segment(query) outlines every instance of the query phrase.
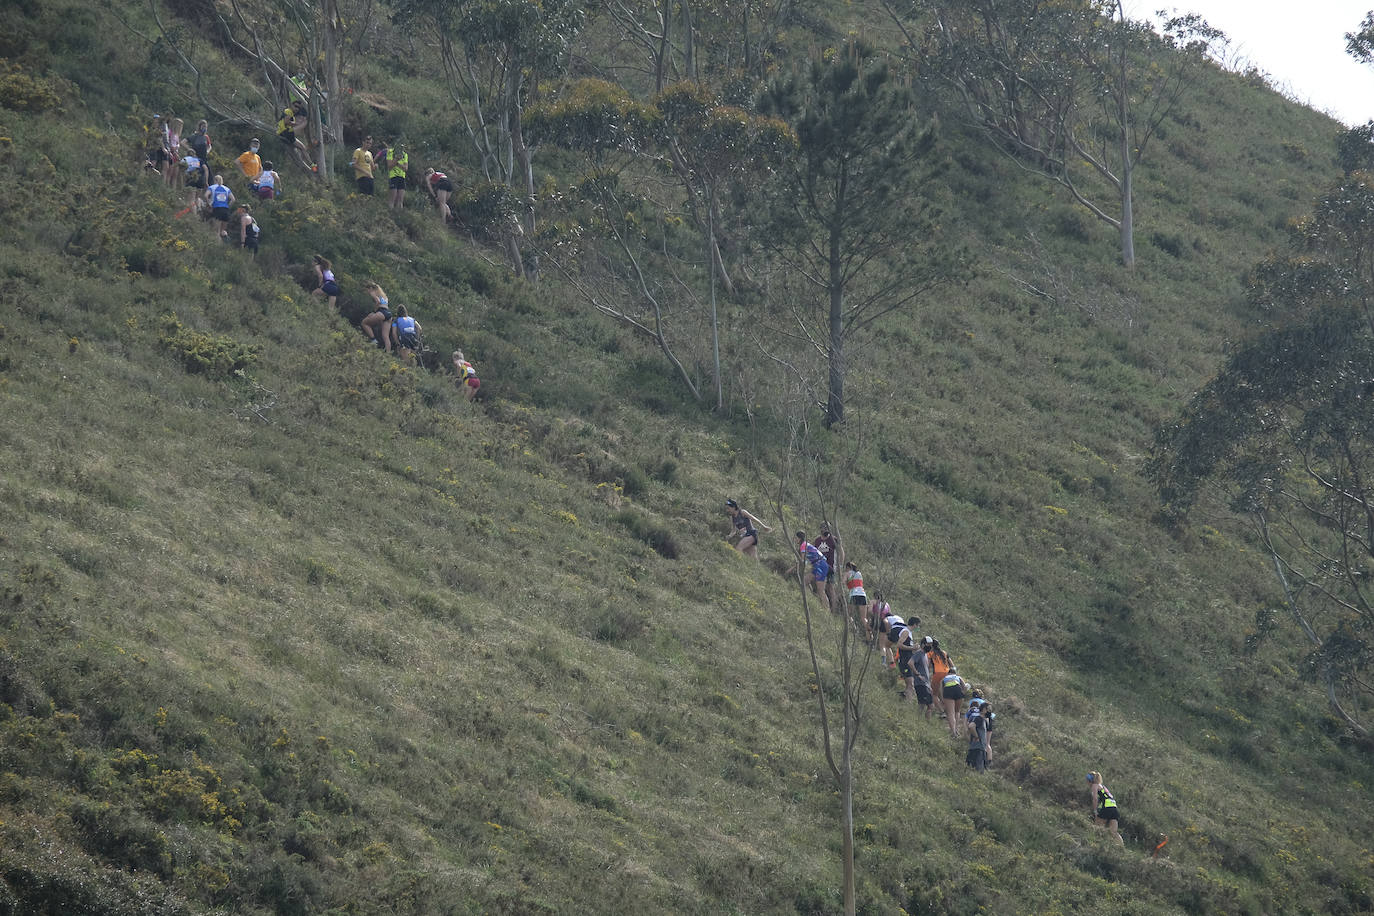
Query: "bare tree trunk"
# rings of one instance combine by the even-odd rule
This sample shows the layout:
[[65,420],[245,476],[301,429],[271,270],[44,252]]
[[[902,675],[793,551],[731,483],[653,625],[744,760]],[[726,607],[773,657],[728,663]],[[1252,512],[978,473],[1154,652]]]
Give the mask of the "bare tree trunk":
[[[1302,613],[1283,567],[1282,561],[1271,539],[1266,518],[1263,512],[1255,512],[1255,519],[1261,533],[1262,540],[1268,550],[1277,577],[1284,591],[1285,601],[1292,616],[1311,644],[1317,648],[1321,648],[1323,642]],[[1334,677],[1328,666],[1323,664],[1322,669],[1329,706],[1354,732],[1364,738],[1369,738],[1369,732],[1343,708],[1336,695]]]
[[309,107],[311,128],[316,144],[313,150],[318,177],[327,182],[330,178],[331,158],[329,154],[330,148],[324,138],[324,129],[320,96],[320,85],[311,72],[311,81]]
[[511,261],[514,273],[523,279],[527,277],[522,252],[515,232],[511,231],[506,234],[506,244],[508,256]]
[[658,50],[655,61],[655,93],[661,92],[665,86],[668,61],[671,50],[671,33],[672,19],[671,8],[672,0],[662,0],[661,9],[661,19],[662,27]]
[[344,148],[342,99],[340,81],[340,53],[342,26],[337,6],[337,0],[323,0],[323,31],[326,101],[328,124],[328,135],[332,140],[331,147],[341,153]]
[[843,800],[842,828],[844,899],[844,913],[848,916],[856,916],[856,888],[854,858],[853,776],[852,769],[852,754],[847,748],[843,755],[842,772]]
[[843,311],[843,291],[838,233],[832,232],[830,241],[829,264],[829,288],[828,378],[826,426],[834,426],[844,421],[844,392],[845,370]]
[[723,391],[719,339],[719,328],[716,291],[716,280],[717,276],[716,261],[712,254],[715,250],[714,217],[714,186],[712,186],[712,193],[708,201],[708,255],[711,259],[710,266],[710,290],[714,383],[716,394],[716,407],[718,411],[723,409]]
[[[519,169],[520,188],[524,199],[523,227],[527,237],[534,238],[535,226],[535,190],[531,154],[526,144],[522,126],[523,104],[520,98],[518,85],[514,90],[514,111],[511,119],[510,132],[512,151]],[[537,280],[539,265],[537,255],[532,254],[530,264],[524,275],[531,280]]]
[[1123,47],[1121,53],[1119,77],[1121,90],[1117,95],[1117,110],[1121,164],[1120,184],[1121,208],[1120,228],[1123,264],[1127,268],[1133,268],[1135,260],[1133,232],[1133,180],[1134,154],[1131,139],[1126,51]]
[[694,37],[694,28],[690,0],[681,0],[681,5],[683,17],[684,39],[684,59],[685,75],[688,80],[695,81],[697,76],[696,69]]

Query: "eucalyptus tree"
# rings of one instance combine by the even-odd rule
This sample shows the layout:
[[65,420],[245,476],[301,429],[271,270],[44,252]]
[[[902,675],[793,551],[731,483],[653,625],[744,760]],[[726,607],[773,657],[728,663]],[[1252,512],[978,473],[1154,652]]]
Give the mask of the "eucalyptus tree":
[[[944,168],[931,126],[919,126],[911,92],[884,58],[857,41],[813,63],[804,72],[773,84],[761,100],[761,109],[779,114],[794,125],[799,151],[780,171],[769,198],[769,229],[759,234],[780,260],[820,296],[814,307],[796,306],[795,322],[809,346],[825,359],[828,371],[825,411],[828,426],[844,421],[848,353],[853,338],[889,314],[914,307],[928,293],[962,274],[962,255],[939,234],[938,178]],[[817,310],[825,330],[817,333]]]
[[1196,393],[1173,423],[1159,430],[1149,470],[1164,502],[1181,515],[1215,488],[1235,511],[1251,521],[1283,591],[1285,607],[1311,648],[1306,673],[1325,690],[1331,709],[1363,736],[1374,707],[1374,685],[1368,674],[1374,659],[1374,175],[1357,171],[1343,178],[1319,201],[1313,215],[1295,227],[1293,249],[1260,262],[1249,274],[1249,298],[1263,320],[1259,332],[1232,352],[1214,379]]
[[[258,0],[231,0],[202,7],[208,19],[185,31],[164,16],[158,0],[149,0],[148,7],[162,44],[170,48],[182,68],[192,77],[194,94],[201,106],[224,122],[243,124],[264,131],[273,131],[277,115],[296,95],[303,95],[312,136],[318,141],[313,153],[319,175],[329,177],[333,159],[329,152],[342,148],[343,97],[342,78],[365,30],[372,24],[373,0],[285,0],[269,3]],[[273,113],[265,119],[234,92],[224,92],[207,85],[190,36],[202,30],[243,57],[261,79],[248,83],[255,98]],[[133,31],[153,43],[152,38]]]
[[[630,236],[619,229],[619,196],[625,193],[619,173],[636,166],[639,176],[669,170],[685,194],[685,208],[701,232],[704,260],[710,274],[710,328],[712,375],[716,408],[723,406],[719,321],[715,288],[717,279],[733,290],[717,239],[724,191],[734,183],[763,176],[785,158],[795,146],[795,136],[784,122],[723,104],[715,94],[693,84],[675,84],[649,102],[637,102],[624,89],[602,81],[586,80],[574,84],[558,99],[531,109],[527,119],[532,136],[583,153],[593,174],[579,187],[594,190],[600,202],[601,225],[610,231],[634,269],[636,287],[652,312],[652,324],[644,324],[625,310],[600,302],[598,309],[652,336],[698,400],[702,395],[676,356],[666,332],[662,302],[652,292],[630,244]],[[671,202],[658,201],[654,204],[666,212],[673,208]],[[641,178],[633,184],[642,188],[653,184]]]
[[[526,235],[534,231],[534,182],[531,152],[523,134],[522,116],[540,80],[558,74],[566,64],[570,47],[586,21],[586,9],[581,0],[400,0],[394,6],[396,19],[420,23],[420,34],[432,41],[442,63],[446,86],[479,161],[485,180],[510,186],[526,200],[523,223]],[[523,275],[526,271],[514,235],[509,239],[514,270]]]
[[[661,128],[661,115],[654,106],[633,99],[622,87],[601,80],[585,79],[569,85],[559,97],[531,107],[526,113],[526,131],[540,143],[549,143],[580,153],[588,170],[566,197],[572,229],[556,232],[552,241],[558,252],[549,257],[571,285],[597,311],[651,339],[678,374],[681,381],[695,399],[702,400],[701,390],[677,353],[678,334],[690,342],[691,333],[682,331],[681,307],[676,297],[667,297],[641,265],[638,234],[629,230],[624,217],[635,209],[621,178],[623,171],[650,154]],[[607,236],[623,257],[625,269],[604,271],[624,278],[639,306],[627,304],[627,296],[614,294],[590,278],[597,264],[610,259],[594,256],[581,241],[589,231],[594,239]],[[590,212],[576,212],[581,201],[590,203]]]
[[679,84],[659,94],[654,102],[662,116],[661,144],[686,194],[687,207],[705,240],[705,256],[710,270],[711,326],[713,349],[713,376],[717,409],[724,407],[716,286],[718,279],[730,295],[735,288],[722,257],[718,234],[721,223],[722,192],[729,184],[747,181],[762,183],[777,167],[788,160],[796,144],[796,136],[784,121],[723,104],[717,96],[690,84]]
[[[1362,125],[1339,131],[1337,137],[1337,163],[1348,174],[1358,169],[1369,170],[1374,169],[1374,119]],[[1374,65],[1374,11],[1370,11],[1362,21],[1359,29],[1345,34],[1348,52],[1355,60],[1368,65]]]
[[1127,17],[1124,0],[883,0],[914,54],[911,63],[932,83],[951,92],[961,113],[992,145],[1022,167],[1062,186],[1079,205],[1118,232],[1123,265],[1134,265],[1134,174],[1149,144],[1209,64],[1209,52],[1226,38],[1194,13],[1164,20],[1160,31]]
[[613,28],[609,40],[604,31],[596,34],[603,42],[586,51],[603,73],[613,74],[620,83],[659,92],[673,83],[686,81],[720,85],[741,79],[745,83],[761,78],[778,56],[779,35],[797,10],[794,0],[632,0],[604,0],[599,9]]

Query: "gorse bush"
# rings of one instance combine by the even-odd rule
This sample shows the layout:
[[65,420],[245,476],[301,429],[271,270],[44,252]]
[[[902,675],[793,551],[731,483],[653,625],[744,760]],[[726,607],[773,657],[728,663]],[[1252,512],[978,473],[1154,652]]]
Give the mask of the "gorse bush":
[[203,374],[216,378],[227,378],[248,368],[257,357],[257,346],[242,344],[225,335],[215,335],[186,328],[174,313],[162,317],[162,331],[159,342],[177,357],[189,372]]
[[59,78],[33,76],[17,63],[0,57],[0,106],[19,112],[38,113],[61,108],[64,95],[70,95],[74,90],[71,84]]
[[680,549],[672,531],[667,525],[652,519],[641,511],[628,509],[618,513],[614,518],[637,538],[647,544],[663,557],[675,560],[679,555]]

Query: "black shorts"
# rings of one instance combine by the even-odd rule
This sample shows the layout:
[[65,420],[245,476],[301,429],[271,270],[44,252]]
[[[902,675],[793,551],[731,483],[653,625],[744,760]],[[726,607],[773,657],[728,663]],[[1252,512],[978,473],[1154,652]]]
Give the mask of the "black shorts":
[[323,282],[321,289],[324,294],[331,297],[337,297],[340,293],[340,292],[337,282],[333,280],[328,280]]
[[282,142],[284,146],[294,148],[297,142],[295,134],[293,129],[282,130],[278,135],[278,139]]
[[257,236],[253,236],[244,239],[242,246],[245,250],[249,250],[255,253],[258,251],[258,243],[259,241]]
[[374,194],[375,185],[373,177],[369,176],[361,176],[356,178],[356,183],[360,193],[370,196]]
[[384,321],[390,321],[392,318],[392,314],[388,307],[378,307],[374,309],[373,314],[381,314]]
[[388,185],[390,189],[406,190],[406,178],[403,176],[390,176]]
[[933,696],[928,685],[919,681],[915,684],[915,688],[919,704],[923,706],[933,706]]
[[915,672],[911,666],[912,654],[910,650],[898,650],[898,662],[897,666],[899,674],[904,677],[915,678]]
[[1120,814],[1118,808],[1099,808],[1096,815],[1097,818],[1106,821],[1116,820],[1120,827]]
[[420,346],[419,336],[413,333],[407,333],[398,335],[400,345],[405,347],[411,350],[418,351]]
[[964,696],[963,686],[957,685],[942,686],[942,698],[949,700],[962,700]]
[[216,207],[212,209],[212,217],[217,220],[226,223],[229,221],[230,211],[228,207]]
[[984,750],[981,745],[976,747],[971,746],[967,752],[966,763],[977,771],[982,773],[986,768],[986,755]]
[[434,184],[434,189],[438,191],[453,192],[453,185],[449,179],[445,178]]
[[851,595],[849,600],[852,605],[862,606],[867,604],[867,599],[865,595]]

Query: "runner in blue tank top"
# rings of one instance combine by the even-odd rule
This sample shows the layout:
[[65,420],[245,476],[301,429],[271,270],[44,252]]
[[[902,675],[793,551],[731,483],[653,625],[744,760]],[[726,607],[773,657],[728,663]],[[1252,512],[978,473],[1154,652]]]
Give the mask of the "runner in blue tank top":
[[227,229],[230,216],[230,209],[235,199],[231,190],[223,184],[223,175],[216,175],[213,184],[205,190],[204,198],[210,205],[212,219],[218,223],[218,235],[222,241],[229,241]]

